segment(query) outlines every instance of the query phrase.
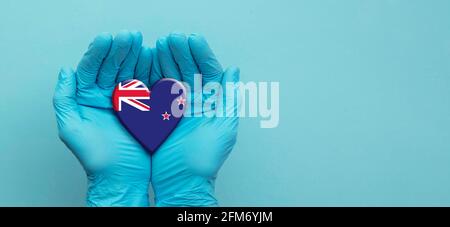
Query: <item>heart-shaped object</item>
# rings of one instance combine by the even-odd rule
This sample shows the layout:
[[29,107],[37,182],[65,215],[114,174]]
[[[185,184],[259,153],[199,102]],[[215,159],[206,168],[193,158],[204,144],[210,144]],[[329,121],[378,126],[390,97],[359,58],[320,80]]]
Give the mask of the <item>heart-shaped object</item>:
[[158,81],[153,85],[150,91],[143,82],[135,79],[121,82],[114,89],[112,98],[114,111],[122,124],[146,150],[153,154],[157,149],[168,137],[175,128],[181,119],[185,109],[186,103],[186,90],[182,83],[176,80],[166,78]]

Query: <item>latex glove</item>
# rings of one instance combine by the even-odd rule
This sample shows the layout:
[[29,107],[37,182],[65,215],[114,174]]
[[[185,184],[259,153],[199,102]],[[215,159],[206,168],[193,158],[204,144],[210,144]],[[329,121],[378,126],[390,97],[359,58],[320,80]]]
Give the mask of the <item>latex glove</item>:
[[152,53],[150,48],[141,48],[142,42],[142,35],[138,32],[122,31],[113,38],[110,34],[103,34],[96,37],[81,60],[75,73],[72,69],[61,69],[54,96],[54,106],[56,114],[60,138],[79,160],[86,172],[88,180],[87,199],[87,206],[149,206],[148,192],[151,170],[151,160],[149,155],[122,126],[111,109],[111,97],[113,88],[117,82],[150,73]]
[[[236,141],[238,122],[238,117],[215,117],[211,118],[205,117],[184,117],[174,131],[152,157],[152,182],[157,206],[218,206],[214,193],[215,181],[217,173],[232,149]],[[203,74],[203,83],[212,82],[217,82],[222,84],[239,81],[239,71],[236,67],[224,71],[204,38],[197,35],[172,34],[168,37],[157,41],[157,50],[159,61],[163,75],[187,82],[192,87],[194,74],[199,73]],[[159,78],[163,76],[152,73],[152,77]],[[238,108],[235,104],[232,111]],[[224,95],[229,99],[229,94]]]

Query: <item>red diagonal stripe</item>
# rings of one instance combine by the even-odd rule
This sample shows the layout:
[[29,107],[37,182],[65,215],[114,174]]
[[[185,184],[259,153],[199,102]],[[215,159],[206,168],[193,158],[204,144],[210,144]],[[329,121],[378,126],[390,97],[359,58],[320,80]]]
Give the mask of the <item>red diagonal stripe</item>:
[[150,96],[150,92],[146,90],[117,90],[116,93],[117,96],[122,97],[148,97]]
[[150,110],[150,107],[146,105],[144,105],[141,103],[133,99],[130,99],[131,102],[135,103],[135,104],[140,106],[146,109],[146,110]]
[[123,87],[123,88],[127,88],[137,83],[138,81],[135,80],[129,83],[124,86]]

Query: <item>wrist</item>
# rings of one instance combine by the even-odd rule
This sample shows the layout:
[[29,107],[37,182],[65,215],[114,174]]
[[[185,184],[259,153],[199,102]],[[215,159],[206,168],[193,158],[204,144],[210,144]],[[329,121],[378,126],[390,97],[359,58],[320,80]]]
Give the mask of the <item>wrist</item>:
[[175,183],[175,182],[168,187],[158,187],[158,183],[154,185],[155,197],[155,202],[157,207],[213,207],[218,206],[218,202],[215,196],[214,180],[202,180],[202,182],[196,182],[192,181],[188,182],[182,181]]
[[145,181],[137,181],[131,182],[118,180],[113,177],[97,176],[88,176],[88,185],[86,202],[88,207],[112,207],[110,206],[119,207],[148,207],[149,203],[148,192],[149,182]]
[[173,196],[165,198],[155,198],[156,206],[159,207],[217,207],[218,203],[214,195],[201,193],[197,192],[192,192],[190,193],[173,195]]

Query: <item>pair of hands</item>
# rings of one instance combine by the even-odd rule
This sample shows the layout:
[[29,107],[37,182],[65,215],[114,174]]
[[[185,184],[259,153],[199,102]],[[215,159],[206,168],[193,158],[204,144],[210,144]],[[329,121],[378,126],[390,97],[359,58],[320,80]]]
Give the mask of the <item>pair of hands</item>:
[[[158,150],[151,157],[127,131],[117,119],[112,109],[111,97],[113,89],[118,82],[133,78],[143,81],[149,87],[159,79],[167,77],[193,84],[194,74],[202,74],[203,84],[210,82],[225,83],[239,81],[239,69],[231,68],[224,71],[203,36],[173,33],[158,40],[155,48],[142,46],[142,33],[136,32],[122,31],[114,37],[110,34],[102,34],[96,37],[81,60],[76,70],[63,68],[60,72],[53,99],[60,138],[79,160],[86,172],[88,179],[87,206],[149,206],[148,192],[150,181],[153,187],[157,206],[217,206],[217,201],[214,195],[214,182],[218,171],[235,144],[237,134],[238,116],[216,117],[184,117],[174,131]],[[237,109],[236,102],[232,109]]]

